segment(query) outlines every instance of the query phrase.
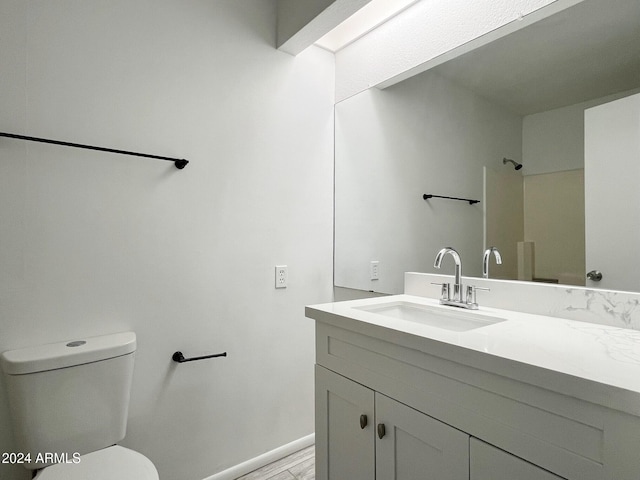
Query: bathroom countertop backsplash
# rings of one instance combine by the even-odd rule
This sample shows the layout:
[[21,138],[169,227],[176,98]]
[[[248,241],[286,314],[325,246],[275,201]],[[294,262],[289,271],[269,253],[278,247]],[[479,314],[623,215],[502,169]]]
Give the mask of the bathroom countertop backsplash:
[[[640,293],[595,289],[574,286],[468,277],[463,277],[462,284],[489,288],[489,291],[481,290],[477,292],[477,301],[481,308],[483,306],[531,313],[629,329],[640,330]],[[452,282],[454,276],[408,272],[405,275],[405,294],[434,298],[439,298],[441,287],[432,283]]]

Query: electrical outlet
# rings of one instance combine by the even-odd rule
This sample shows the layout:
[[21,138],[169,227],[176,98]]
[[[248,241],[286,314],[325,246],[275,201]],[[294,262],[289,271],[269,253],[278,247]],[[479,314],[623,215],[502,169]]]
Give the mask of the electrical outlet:
[[379,261],[371,261],[370,264],[370,280],[379,280]]
[[288,271],[286,265],[280,265],[275,267],[275,289],[282,288],[287,288],[288,278]]

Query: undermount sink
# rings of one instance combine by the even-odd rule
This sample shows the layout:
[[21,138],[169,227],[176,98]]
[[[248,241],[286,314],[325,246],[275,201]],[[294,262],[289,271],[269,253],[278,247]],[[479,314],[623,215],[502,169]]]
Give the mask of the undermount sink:
[[506,321],[505,318],[496,317],[476,312],[478,311],[470,312],[463,310],[457,310],[456,307],[443,307],[427,305],[405,301],[395,301],[391,303],[379,303],[361,306],[353,308],[385,316],[419,323],[430,326],[452,331],[467,331]]

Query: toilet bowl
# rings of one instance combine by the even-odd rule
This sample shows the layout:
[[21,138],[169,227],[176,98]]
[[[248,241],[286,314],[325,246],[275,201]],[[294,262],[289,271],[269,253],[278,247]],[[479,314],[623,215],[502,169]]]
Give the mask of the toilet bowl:
[[132,331],[114,334],[73,340],[8,351],[0,355],[0,363],[5,374],[13,429],[17,449],[33,460],[23,465],[27,468],[36,471],[34,478],[40,480],[159,480],[157,471],[150,459],[135,451],[116,444],[125,437],[136,347],[136,336]]
[[118,445],[100,450],[83,455],[72,459],[78,463],[61,463],[50,466],[39,471],[33,479],[43,480],[159,480],[156,468],[150,460],[138,452]]

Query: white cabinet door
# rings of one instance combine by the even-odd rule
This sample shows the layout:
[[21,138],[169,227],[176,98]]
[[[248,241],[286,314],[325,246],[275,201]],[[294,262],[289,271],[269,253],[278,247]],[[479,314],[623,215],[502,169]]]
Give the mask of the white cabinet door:
[[470,480],[562,480],[562,478],[497,448],[483,442],[475,438],[471,438],[470,443]]
[[374,392],[359,384],[316,365],[316,480],[375,480]]
[[[376,392],[375,400],[376,414],[376,480],[469,480],[469,439],[468,435],[407,406]],[[382,424],[385,431],[378,431]]]

